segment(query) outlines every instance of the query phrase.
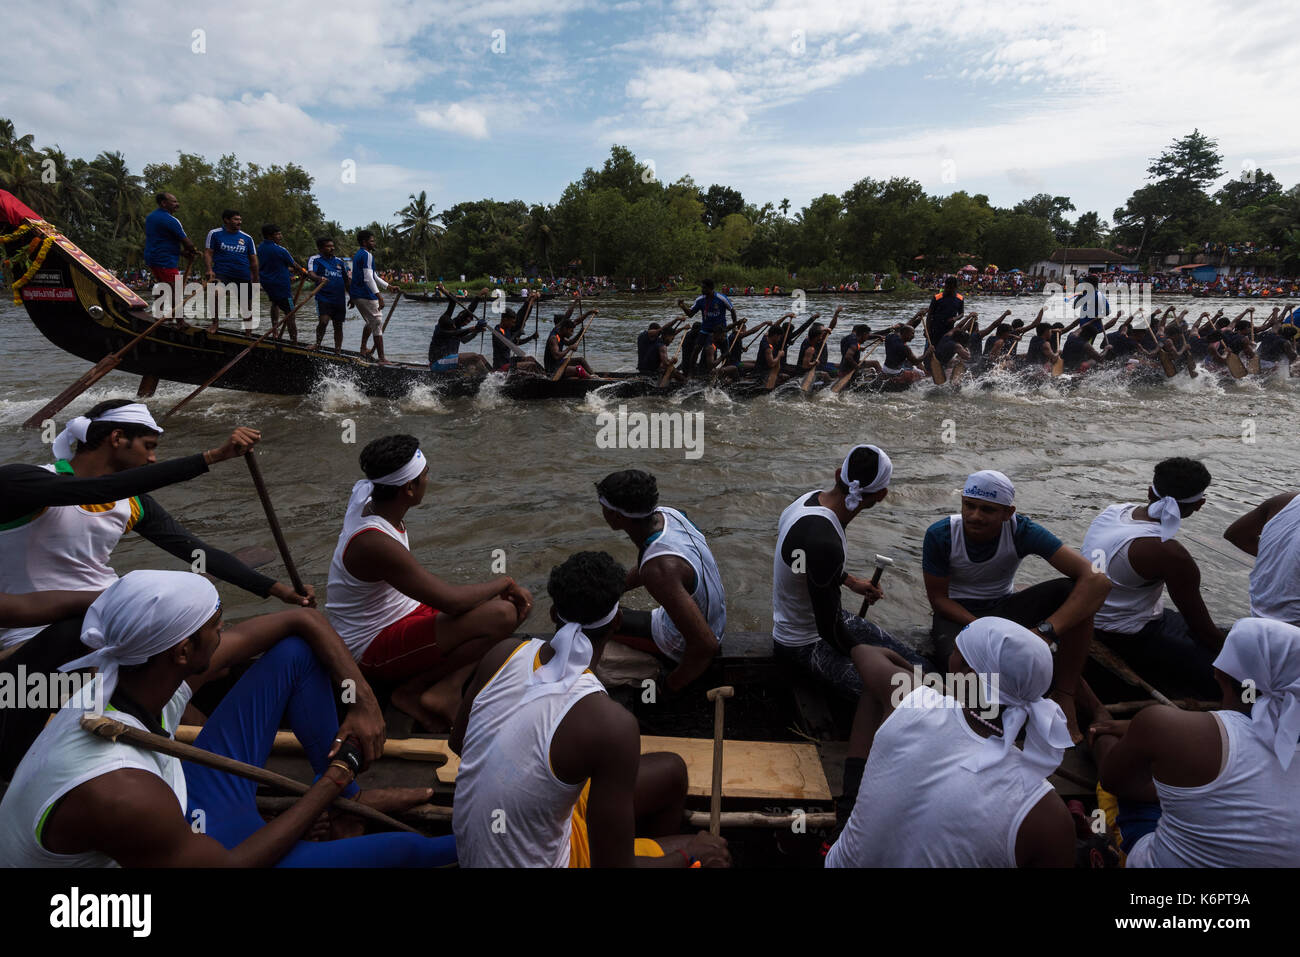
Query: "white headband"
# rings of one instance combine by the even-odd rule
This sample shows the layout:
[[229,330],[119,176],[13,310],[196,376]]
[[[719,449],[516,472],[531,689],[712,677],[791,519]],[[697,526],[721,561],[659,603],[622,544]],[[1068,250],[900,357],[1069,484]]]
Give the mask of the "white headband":
[[550,660],[534,671],[520,704],[523,705],[539,697],[568,691],[590,665],[593,649],[584,629],[598,629],[612,622],[621,609],[617,601],[612,609],[599,620],[588,623],[570,622],[557,615],[564,624],[556,632],[550,641],[554,653]]
[[1014,485],[1005,474],[995,470],[981,470],[969,476],[962,491],[962,496],[985,500],[1004,506],[1011,506],[1014,502]]
[[1151,485],[1149,489],[1157,498],[1156,502],[1150,503],[1147,507],[1147,513],[1151,518],[1159,520],[1161,527],[1161,541],[1167,541],[1175,537],[1180,527],[1182,519],[1180,505],[1204,500],[1204,492],[1184,498],[1175,498],[1171,496],[1164,496]]
[[56,438],[53,444],[53,451],[57,460],[71,459],[74,453],[73,442],[85,442],[88,429],[93,422],[118,422],[145,426],[159,434],[164,431],[153,419],[147,407],[142,403],[133,403],[108,410],[94,419],[84,416],[74,417]]
[[354,484],[346,511],[349,516],[359,513],[371,496],[375,485],[402,486],[418,478],[423,472],[427,463],[422,451],[417,448],[412,458],[402,467],[388,474],[373,480],[363,479]]
[[1257,693],[1250,712],[1252,730],[1273,752],[1285,771],[1294,759],[1300,734],[1300,628],[1285,622],[1260,618],[1245,618],[1237,621],[1229,632],[1213,667],[1241,683],[1252,681]]
[[[845,500],[846,507],[851,510],[856,510],[861,503],[863,495],[876,493],[887,487],[892,476],[892,462],[886,453],[875,445],[859,445],[852,448],[845,457],[840,470],[840,479],[847,485],[849,490]],[[850,481],[848,476],[849,462],[854,452],[864,448],[874,451],[878,457],[878,471],[870,483],[864,484],[857,480]]]
[[621,508],[613,504],[602,495],[597,497],[601,505],[625,517],[637,519],[650,517],[655,514],[655,509],[645,512],[632,512]]

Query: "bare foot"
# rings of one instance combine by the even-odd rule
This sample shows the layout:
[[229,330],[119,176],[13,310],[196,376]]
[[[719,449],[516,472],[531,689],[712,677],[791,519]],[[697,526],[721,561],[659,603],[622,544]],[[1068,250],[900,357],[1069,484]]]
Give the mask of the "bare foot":
[[307,351],[316,351],[320,347],[320,343],[318,342],[314,344],[307,347]]
[[219,324],[214,322],[208,329],[208,333],[213,334],[217,333],[219,330]]
[[389,366],[393,365],[393,361],[381,358],[377,362],[382,366]]

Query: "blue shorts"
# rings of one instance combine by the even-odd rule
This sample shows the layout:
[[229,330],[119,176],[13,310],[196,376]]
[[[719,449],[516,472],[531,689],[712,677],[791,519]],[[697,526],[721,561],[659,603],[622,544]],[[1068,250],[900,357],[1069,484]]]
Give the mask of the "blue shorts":
[[430,371],[438,372],[453,371],[458,370],[458,362],[459,358],[458,353],[452,353],[430,363]]

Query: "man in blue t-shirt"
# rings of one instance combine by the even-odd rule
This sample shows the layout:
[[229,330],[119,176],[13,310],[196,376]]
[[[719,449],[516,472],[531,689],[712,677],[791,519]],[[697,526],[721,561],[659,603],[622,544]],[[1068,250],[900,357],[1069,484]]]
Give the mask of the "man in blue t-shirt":
[[372,231],[363,230],[358,233],[359,248],[353,257],[349,286],[349,294],[365,322],[362,337],[360,351],[363,357],[369,354],[365,344],[372,333],[375,340],[375,352],[381,365],[391,364],[385,358],[383,346],[381,317],[384,301],[381,291],[390,287],[378,274],[373,256],[376,240]]
[[281,314],[286,316],[285,330],[295,344],[298,340],[296,322],[292,316],[291,274],[295,273],[305,278],[308,272],[301,267],[293,256],[282,244],[283,238],[281,228],[274,224],[265,224],[262,229],[263,241],[256,250],[262,288],[271,302],[271,323],[274,328]]
[[702,313],[701,331],[707,340],[716,328],[726,327],[728,314],[733,324],[737,321],[733,304],[726,296],[716,293],[714,280],[705,278],[701,283],[702,293],[688,309],[683,300],[678,300],[678,305],[689,319],[698,313]]
[[1102,331],[1104,321],[1109,314],[1111,306],[1103,291],[1103,285],[1097,277],[1090,276],[1081,281],[1073,301],[1073,306],[1077,310],[1080,332],[1086,339]]
[[[1072,736],[1079,740],[1073,700],[1092,637],[1093,615],[1102,605],[1110,589],[1109,578],[1042,526],[1015,512],[1013,483],[1001,471],[985,470],[970,474],[962,491],[961,512],[931,524],[924,536],[922,562],[924,582],[933,613],[934,660],[945,669],[959,631],[979,617],[995,616],[1009,619],[1039,633],[1056,651],[1052,696],[1066,713]],[[1031,554],[1040,556],[1064,576],[1017,591],[1013,582],[1022,559]]]
[[[252,284],[259,283],[259,267],[254,239],[242,230],[242,216],[238,210],[227,209],[222,212],[223,227],[211,229],[205,238],[204,252],[207,281],[220,283],[227,287],[225,292],[237,294],[237,310],[240,317],[247,321],[252,319],[254,304]],[[212,318],[210,332],[217,332],[221,316],[219,308]]]
[[[182,248],[190,262],[198,251],[189,239],[175,213],[181,206],[174,194],[163,192],[156,195],[157,208],[145,218],[145,230],[144,263],[148,266],[157,282],[173,287],[179,275],[180,252]],[[178,302],[174,314],[179,325],[185,325],[180,315]]]
[[308,260],[307,271],[316,282],[324,282],[316,296],[318,319],[315,344],[307,348],[314,350],[320,347],[327,327],[332,320],[334,333],[335,353],[341,353],[343,342],[343,324],[345,319],[350,279],[350,262],[335,255],[335,241],[331,238],[323,237],[316,240],[318,252]]

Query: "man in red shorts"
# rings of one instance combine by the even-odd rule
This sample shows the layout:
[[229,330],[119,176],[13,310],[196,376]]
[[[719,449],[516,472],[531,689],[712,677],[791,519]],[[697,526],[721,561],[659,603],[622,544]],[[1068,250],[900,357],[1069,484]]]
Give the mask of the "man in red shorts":
[[[183,248],[188,260],[192,260],[197,251],[175,214],[181,205],[173,193],[156,193],[157,208],[146,217],[144,258],[156,281],[174,290],[179,271],[180,253]],[[181,302],[174,302],[172,314],[180,325],[184,325],[180,310]]]
[[428,465],[416,439],[406,434],[375,439],[362,450],[359,463],[367,478],[355,483],[330,568],[326,612],[369,681],[377,679],[395,684],[391,702],[431,731],[447,730],[459,708],[462,687],[483,655],[496,642],[509,637],[531,612],[532,595],[505,575],[480,584],[451,585],[428,571],[411,555],[404,518],[407,511],[421,503],[428,485]]

